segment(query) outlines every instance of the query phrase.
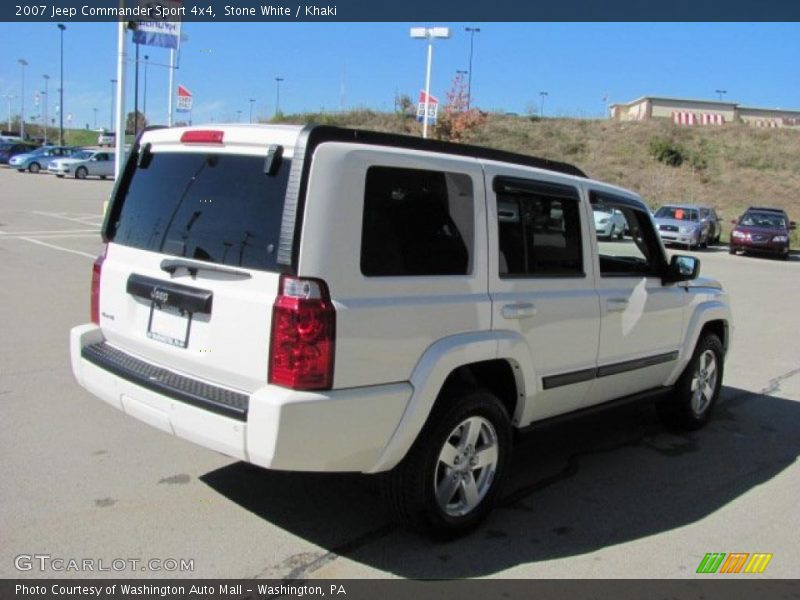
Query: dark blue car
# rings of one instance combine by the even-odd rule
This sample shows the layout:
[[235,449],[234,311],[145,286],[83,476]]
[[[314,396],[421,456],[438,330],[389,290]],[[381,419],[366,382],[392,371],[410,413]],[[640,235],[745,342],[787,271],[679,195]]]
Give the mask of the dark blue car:
[[8,143],[0,144],[0,164],[8,164],[11,157],[21,154],[31,152],[37,148],[37,146],[22,142],[12,142]]

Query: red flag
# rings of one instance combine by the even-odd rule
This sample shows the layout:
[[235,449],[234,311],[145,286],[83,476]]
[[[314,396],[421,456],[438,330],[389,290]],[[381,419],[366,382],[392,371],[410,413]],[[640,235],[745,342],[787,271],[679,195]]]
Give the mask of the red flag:
[[192,95],[190,91],[182,85],[178,85],[178,87],[177,92],[178,96],[189,97],[193,96]]

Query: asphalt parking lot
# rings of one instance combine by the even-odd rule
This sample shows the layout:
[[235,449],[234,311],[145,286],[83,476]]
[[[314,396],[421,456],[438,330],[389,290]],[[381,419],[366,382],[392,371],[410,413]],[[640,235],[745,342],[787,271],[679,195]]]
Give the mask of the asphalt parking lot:
[[[762,577],[800,577],[800,522],[796,500],[800,497],[800,346],[800,256],[788,261],[729,255],[724,247],[699,252],[703,274],[720,279],[731,293],[736,329],[726,367],[722,399],[712,423],[700,432],[679,436],[661,429],[650,406],[627,408],[538,432],[518,444],[513,472],[503,504],[480,530],[456,542],[435,543],[403,531],[391,523],[374,480],[359,476],[291,474],[260,470],[162,433],[118,412],[75,384],[69,368],[68,330],[88,320],[91,264],[98,251],[102,205],[111,190],[112,182],[64,180],[0,168],[0,248],[2,333],[0,343],[0,577],[196,577],[337,578],[341,577],[690,578],[707,552],[762,552],[774,555]],[[102,572],[17,570],[15,557],[34,554],[111,563],[116,559],[143,561],[134,568]],[[193,571],[164,571],[169,559],[193,560]],[[149,560],[163,561],[161,569],[141,567]]]

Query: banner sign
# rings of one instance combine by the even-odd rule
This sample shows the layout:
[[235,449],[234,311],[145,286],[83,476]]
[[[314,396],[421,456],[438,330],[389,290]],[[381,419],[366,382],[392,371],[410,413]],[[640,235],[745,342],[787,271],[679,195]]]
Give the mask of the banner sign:
[[177,94],[177,99],[176,112],[190,112],[192,109],[193,98],[191,93],[188,89],[181,85],[178,85]]
[[173,20],[175,16],[164,16],[159,19],[159,15],[170,15],[181,14],[176,8],[182,8],[182,0],[139,0],[138,4],[143,9],[147,8],[147,14],[151,16],[137,22],[133,35],[133,43],[175,49],[179,47],[181,25],[180,21],[164,20],[168,18]]
[[[439,102],[437,98],[432,95],[428,96],[428,112],[427,117],[429,126],[435,124],[437,119]],[[421,91],[419,96],[417,114],[417,122],[423,122],[425,113],[425,101],[426,95],[424,91]]]

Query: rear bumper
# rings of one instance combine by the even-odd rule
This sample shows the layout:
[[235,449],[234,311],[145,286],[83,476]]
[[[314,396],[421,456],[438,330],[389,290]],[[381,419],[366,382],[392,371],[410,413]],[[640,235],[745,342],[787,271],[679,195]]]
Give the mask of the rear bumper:
[[402,383],[320,392],[299,392],[267,384],[250,394],[222,388],[152,365],[105,344],[101,329],[92,323],[72,328],[70,339],[72,372],[79,383],[89,391],[114,407],[161,430],[230,456],[267,468],[282,470],[344,472],[366,472],[372,469],[398,425],[413,391],[410,384]]

